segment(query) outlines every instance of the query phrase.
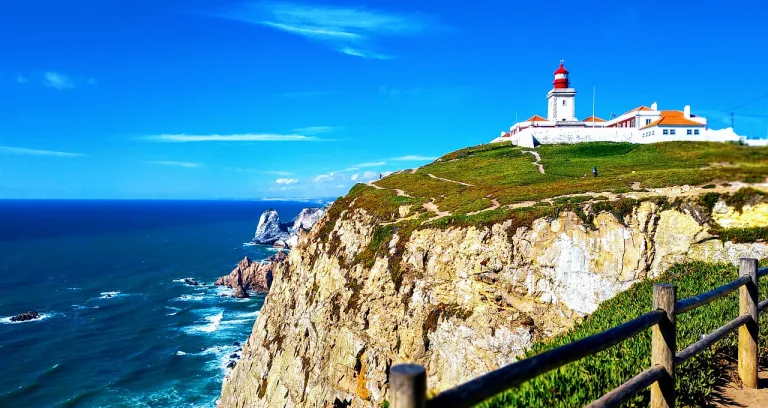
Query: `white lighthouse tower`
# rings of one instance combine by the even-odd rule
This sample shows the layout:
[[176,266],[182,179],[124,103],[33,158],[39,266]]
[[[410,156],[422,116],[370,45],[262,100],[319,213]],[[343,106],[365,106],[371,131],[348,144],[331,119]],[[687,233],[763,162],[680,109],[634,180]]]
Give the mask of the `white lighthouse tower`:
[[554,73],[553,89],[549,91],[547,95],[548,103],[548,115],[547,120],[552,122],[573,121],[577,121],[575,114],[575,97],[576,93],[575,89],[569,87],[568,71],[564,68],[562,59],[559,67]]

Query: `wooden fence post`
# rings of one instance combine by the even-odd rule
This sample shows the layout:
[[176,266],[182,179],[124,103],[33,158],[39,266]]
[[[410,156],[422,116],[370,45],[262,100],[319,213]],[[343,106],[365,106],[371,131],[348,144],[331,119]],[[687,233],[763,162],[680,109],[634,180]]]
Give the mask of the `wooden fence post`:
[[423,366],[415,364],[398,364],[390,368],[390,387],[392,408],[425,408],[426,404],[426,392],[427,388],[426,379],[426,371]]
[[739,328],[738,359],[738,373],[744,387],[749,388],[757,388],[758,376],[758,296],[758,263],[757,259],[747,258],[741,258],[739,265],[739,276],[748,275],[752,280],[739,288],[739,303],[740,315],[749,315],[753,318]]
[[669,284],[655,284],[653,292],[653,306],[655,310],[660,309],[666,311],[666,317],[656,325],[652,327],[652,347],[651,366],[659,365],[665,368],[667,374],[660,379],[651,386],[651,408],[673,408],[675,403],[675,368],[674,364],[676,351],[676,286]]

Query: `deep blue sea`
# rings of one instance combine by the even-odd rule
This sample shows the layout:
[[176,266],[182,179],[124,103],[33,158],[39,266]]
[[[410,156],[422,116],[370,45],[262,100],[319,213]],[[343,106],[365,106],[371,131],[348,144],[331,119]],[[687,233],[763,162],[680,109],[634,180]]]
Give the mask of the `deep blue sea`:
[[[212,285],[216,278],[229,273],[245,255],[262,260],[273,252],[269,247],[243,245],[252,237],[261,211],[275,207],[284,222],[294,217],[302,208],[316,204],[267,201],[58,201],[0,200],[0,407],[214,407],[230,357],[248,336],[265,298],[261,296],[243,300],[222,296],[232,291]],[[35,309],[46,317],[37,321],[10,324],[9,316]],[[190,277],[208,286],[189,286],[180,281]]]

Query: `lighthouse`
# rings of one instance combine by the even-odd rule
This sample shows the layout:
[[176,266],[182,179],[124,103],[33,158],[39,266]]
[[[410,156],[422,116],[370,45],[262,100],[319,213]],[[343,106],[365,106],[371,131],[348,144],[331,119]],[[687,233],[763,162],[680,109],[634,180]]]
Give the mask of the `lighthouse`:
[[575,89],[570,87],[569,76],[568,70],[564,68],[563,61],[561,59],[559,67],[554,73],[553,89],[549,91],[547,95],[548,103],[548,115],[547,120],[552,122],[577,121],[575,114],[575,97],[576,93]]

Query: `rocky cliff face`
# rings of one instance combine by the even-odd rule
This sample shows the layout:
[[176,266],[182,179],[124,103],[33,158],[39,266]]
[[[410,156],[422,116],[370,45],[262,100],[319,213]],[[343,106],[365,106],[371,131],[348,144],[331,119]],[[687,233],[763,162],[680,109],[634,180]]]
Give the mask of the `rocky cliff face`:
[[[735,261],[741,256],[768,257],[768,246],[764,243],[739,244],[722,241],[712,234],[718,225],[765,225],[768,205],[746,206],[739,212],[719,201],[710,215],[702,215],[695,205],[664,206],[657,201],[643,201],[621,213],[598,212],[588,225],[579,214],[569,211],[533,220],[530,225],[518,226],[511,220],[482,226],[414,229],[410,231],[393,223],[391,235],[379,236],[375,218],[363,209],[348,206],[335,218],[326,217],[291,251],[289,262],[277,266],[269,295],[244,349],[241,362],[226,376],[219,405],[225,407],[333,406],[335,400],[356,407],[375,407],[387,398],[388,368],[400,362],[416,362],[427,367],[429,388],[437,392],[514,361],[532,342],[562,332],[606,300],[640,280],[660,274],[672,263],[686,260]],[[373,253],[367,249],[381,240],[384,250]]]

